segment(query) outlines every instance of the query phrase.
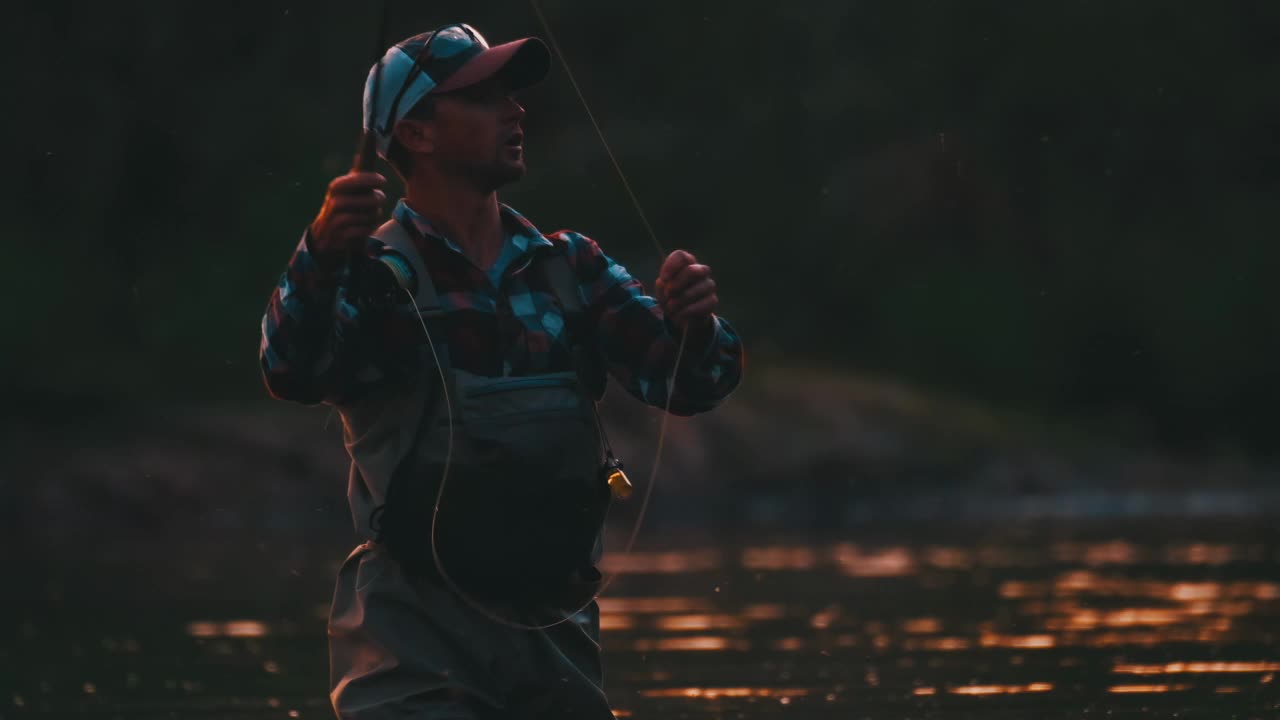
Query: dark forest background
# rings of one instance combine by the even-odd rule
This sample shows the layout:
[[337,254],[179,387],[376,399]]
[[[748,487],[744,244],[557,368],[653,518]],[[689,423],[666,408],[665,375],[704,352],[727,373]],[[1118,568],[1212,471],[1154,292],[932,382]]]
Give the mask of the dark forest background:
[[[1280,4],[1269,2],[731,2],[720,0],[633,3],[544,0],[552,27],[664,245],[689,249],[717,269],[725,314],[746,337],[752,371],[822,367],[887,380],[1189,453],[1274,453],[1275,408],[1280,399],[1280,292],[1273,278],[1280,261]],[[378,3],[269,2],[55,3],[22,9],[8,24],[9,198],[17,208],[5,221],[1,371],[11,416],[75,415],[103,408],[268,402],[256,369],[260,317],[268,295],[331,177],[347,169],[356,146],[363,78],[378,52]],[[568,227],[586,233],[647,282],[658,259],[561,68],[525,98],[529,176],[503,196],[546,231]],[[391,2],[391,42],[447,22],[468,20],[495,43],[542,31],[528,3]]]

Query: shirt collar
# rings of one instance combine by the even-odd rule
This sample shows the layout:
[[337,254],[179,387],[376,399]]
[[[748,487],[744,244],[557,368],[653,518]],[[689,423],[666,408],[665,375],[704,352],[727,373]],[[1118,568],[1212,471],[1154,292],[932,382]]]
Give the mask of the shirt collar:
[[512,231],[513,241],[517,242],[517,247],[523,252],[539,247],[554,247],[551,241],[546,238],[529,220],[508,205],[500,203],[500,212],[503,216],[504,222]]
[[[512,243],[521,255],[531,251],[538,247],[553,247],[552,243],[527,219],[508,205],[500,203],[499,208],[504,225],[510,232],[507,242]],[[461,253],[461,248],[452,240],[439,233],[428,219],[419,214],[411,208],[401,198],[396,205],[391,216],[402,224],[414,230],[422,237],[430,237],[442,240],[454,251]]]

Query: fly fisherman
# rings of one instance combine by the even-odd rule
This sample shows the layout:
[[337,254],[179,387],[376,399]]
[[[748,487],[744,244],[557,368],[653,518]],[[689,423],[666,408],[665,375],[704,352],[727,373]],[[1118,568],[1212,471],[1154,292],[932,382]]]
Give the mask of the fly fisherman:
[[550,67],[549,49],[532,37],[492,47],[469,25],[451,25],[404,40],[388,50],[365,86],[364,127],[375,134],[378,152],[403,178],[406,193],[382,227],[384,176],[357,170],[332,180],[322,208],[305,232],[266,308],[260,357],[267,388],[276,398],[336,407],[351,461],[348,496],[360,543],[339,571],[329,622],[332,704],[341,718],[613,718],[603,691],[596,592],[612,455],[594,409],[610,374],[637,399],[664,409],[682,337],[685,341],[669,402],[670,413],[686,416],[711,410],[740,383],[744,348],[730,324],[714,314],[718,301],[710,268],[679,249],[665,258],[656,281],[656,299],[590,239],[569,230],[546,234],[497,198],[496,190],[524,176],[522,108],[513,94],[543,79]]

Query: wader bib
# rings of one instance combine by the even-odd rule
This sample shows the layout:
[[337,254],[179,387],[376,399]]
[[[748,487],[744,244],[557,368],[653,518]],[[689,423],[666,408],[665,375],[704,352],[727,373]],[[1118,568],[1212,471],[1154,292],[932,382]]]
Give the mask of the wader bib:
[[[594,404],[604,391],[604,364],[581,346],[583,309],[568,261],[561,255],[540,258],[528,271],[546,271],[566,319],[560,341],[572,343],[577,371],[518,377],[481,377],[450,366],[444,323],[448,321],[417,250],[401,225],[391,220],[374,235],[408,263],[417,279],[416,302],[397,305],[420,333],[415,313],[427,324],[444,377],[444,386],[424,336],[422,358],[407,384],[395,383],[341,408],[346,448],[352,460],[349,499],[357,529],[367,541],[350,554],[338,575],[329,622],[331,702],[339,717],[359,720],[398,717],[463,719],[545,717],[613,720],[602,686],[598,605],[590,601],[599,585],[600,541],[610,493],[601,471],[604,452]],[[530,626],[550,623],[587,604],[565,621],[543,630],[525,630],[497,623],[459,595],[438,575],[431,549],[432,514],[449,445],[450,407],[453,427],[452,455],[437,520],[435,544],[445,571],[468,595],[493,614]]]
[[570,343],[576,370],[518,377],[484,377],[451,367],[440,301],[422,260],[406,230],[393,220],[383,225],[374,236],[410,265],[416,280],[415,303],[403,302],[393,312],[416,313],[427,326],[444,379],[443,387],[430,350],[423,348],[425,361],[408,386],[391,389],[342,410],[348,451],[372,495],[365,504],[367,529],[410,573],[432,575],[438,572],[432,554],[432,516],[447,455],[451,458],[436,521],[434,544],[445,573],[470,594],[507,603],[554,606],[585,592],[578,605],[590,599],[590,585],[600,577],[593,567],[601,555],[600,538],[611,495],[602,470],[605,455],[595,402],[604,390],[604,366],[582,346],[584,310],[570,266],[563,254],[540,258],[527,271],[546,271],[566,319],[560,341]]

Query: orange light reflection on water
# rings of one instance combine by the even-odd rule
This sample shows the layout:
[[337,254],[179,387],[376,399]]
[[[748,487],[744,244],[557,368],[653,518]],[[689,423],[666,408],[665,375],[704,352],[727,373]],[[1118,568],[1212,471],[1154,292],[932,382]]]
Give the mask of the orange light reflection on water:
[[747,605],[740,614],[741,617],[753,620],[774,620],[784,618],[786,614],[786,609],[784,605],[775,603],[759,603]]
[[[1042,564],[1051,559],[1079,564],[1045,578],[1001,580],[995,591],[1018,621],[1011,621],[1007,613],[987,621],[950,628],[940,617],[885,616],[868,618],[844,613],[845,607],[831,598],[748,604],[730,614],[707,601],[709,597],[612,597],[600,599],[602,630],[615,631],[649,627],[657,632],[633,642],[637,651],[690,652],[747,650],[752,643],[735,632],[763,621],[792,621],[794,628],[758,641],[758,646],[784,652],[858,647],[883,651],[893,647],[909,651],[943,652],[990,648],[1030,650],[1076,647],[1150,647],[1187,643],[1220,643],[1280,597],[1280,583],[1252,581],[1161,580],[1127,577],[1119,567],[1144,562],[1213,566],[1259,555],[1250,548],[1199,543],[1144,548],[1121,540],[1096,543],[1058,544],[1045,551],[989,546],[970,549],[952,547],[864,546],[844,542],[825,548],[773,545],[747,547],[737,558],[714,551],[635,553],[604,569],[615,573],[698,573],[738,561],[743,568],[756,571],[814,570],[821,566],[853,578],[897,578],[921,573],[935,579],[976,567],[1009,567]],[[1264,684],[1280,669],[1280,661],[1219,661],[1113,665],[1115,675],[1151,676],[1204,673],[1264,674]],[[920,686],[913,694],[988,695],[1044,692],[1054,689],[1050,682],[1022,685]],[[188,634],[194,637],[253,637],[268,634],[266,626],[255,621],[203,622],[188,624]],[[770,697],[768,688],[680,688],[648,691],[649,697]],[[1187,689],[1187,684],[1114,684],[1107,691],[1116,694],[1164,693]],[[1238,687],[1222,685],[1214,693],[1240,692]]]
[[1164,562],[1171,564],[1210,565],[1223,565],[1232,562],[1236,555],[1236,549],[1230,545],[1222,545],[1203,543],[1191,543],[1193,544],[1169,546],[1164,553]]
[[1003,582],[999,589],[999,594],[1002,598],[1013,599],[1036,597],[1042,597],[1048,594],[1049,588],[1046,583],[1025,582],[1012,580]]
[[1197,583],[1181,582],[1173,584],[1169,589],[1168,596],[1175,601],[1188,602],[1199,600],[1211,600],[1217,598],[1222,592],[1222,587],[1217,583]]
[[[1164,600],[1182,604],[1215,600],[1224,601],[1269,600],[1280,599],[1280,584],[1268,582],[1253,582],[1245,581],[1226,584],[1214,582],[1167,582],[1147,580],[1136,580],[1120,577],[1100,575],[1089,571],[1079,570],[1060,574],[1054,582],[1053,589],[1058,596],[1067,597],[1080,594],[1100,596],[1120,596]],[[1034,594],[1032,584],[1011,580],[1001,584],[1001,595],[1008,598],[1029,597]]]
[[731,642],[730,638],[722,636],[682,636],[663,638],[641,638],[635,641],[633,648],[639,652],[658,651],[668,652],[677,651],[706,651],[745,650],[749,648],[749,644],[744,640],[738,640]]
[[1113,672],[1119,674],[1150,675],[1193,673],[1260,673],[1280,671],[1280,662],[1174,662],[1161,665],[1120,664],[1113,667]]
[[838,568],[843,574],[855,577],[898,577],[910,575],[916,572],[915,562],[910,552],[905,547],[890,547],[875,551],[864,552],[853,544],[841,544],[833,547],[833,558]]
[[741,566],[746,569],[759,570],[806,570],[813,569],[817,564],[817,554],[812,548],[801,546],[772,546],[768,547],[747,548],[743,551],[741,557]]
[[706,598],[696,597],[672,596],[656,597],[603,597],[598,600],[601,613],[632,613],[639,614],[658,613],[662,614],[703,612],[712,608]]
[[986,695],[1031,693],[1052,691],[1053,683],[1032,683],[1027,685],[976,685],[952,687],[948,689],[949,694],[964,695]]
[[790,652],[803,650],[805,643],[802,638],[793,636],[777,639],[772,646],[776,650]]
[[1215,608],[1206,608],[1193,605],[1182,608],[1124,608],[1105,612],[1089,609],[1080,609],[1059,617],[1046,618],[1043,622],[1046,629],[1053,631],[1086,631],[1100,629],[1150,627],[1168,628],[1179,625],[1191,626],[1203,631],[1218,633],[1230,630],[1233,619],[1222,615],[1240,615],[1237,607]]
[[1006,648],[1033,649],[1046,649],[1055,647],[1056,639],[1051,635],[1044,634],[1020,636],[1012,635],[984,634],[980,638],[980,644],[985,648],[1001,647]]
[[722,614],[679,614],[659,617],[655,619],[654,624],[658,629],[669,632],[702,631],[713,629],[735,629],[742,626],[742,622],[736,617]]
[[1112,541],[1103,543],[1091,544],[1084,547],[1083,556],[1079,559],[1084,563],[1092,566],[1103,565],[1130,565],[1139,561],[1139,553],[1136,547],[1126,541]]
[[810,619],[809,623],[812,628],[817,629],[826,629],[830,627],[842,611],[839,605],[833,604],[814,614]]
[[922,618],[911,619],[903,621],[902,626],[903,631],[910,634],[934,634],[940,632],[942,628],[942,623],[940,619],[933,617],[926,617]]
[[951,547],[929,547],[924,552],[925,562],[935,567],[943,569],[961,570],[973,568],[973,554],[968,550]]
[[721,567],[723,558],[720,552],[714,548],[694,551],[672,552],[632,552],[628,554],[607,555],[601,565],[601,569],[608,573],[633,574],[680,574],[709,571]]
[[600,627],[601,631],[608,631],[629,630],[634,628],[636,624],[635,618],[631,615],[625,614],[601,613],[600,618]]
[[1127,694],[1162,693],[1180,691],[1188,689],[1192,686],[1186,684],[1150,684],[1146,685],[1121,685],[1113,686],[1108,689],[1108,693],[1119,694]]
[[1110,611],[1102,615],[1101,624],[1108,627],[1126,627],[1138,625],[1171,625],[1179,623],[1185,619],[1185,614],[1179,610],[1163,608],[1125,608],[1120,610]]
[[807,688],[734,687],[687,687],[683,688],[664,688],[639,691],[642,696],[653,698],[693,698],[713,700],[723,698],[783,698],[802,697],[810,694],[811,690]]
[[188,623],[186,630],[189,636],[202,638],[221,637],[262,637],[269,634],[269,627],[264,623],[254,620],[232,620],[220,623],[209,621],[195,621]]
[[1169,629],[1158,632],[1146,631],[1110,632],[1089,636],[1080,640],[1079,644],[1094,648],[1131,646],[1152,647],[1172,643],[1216,642],[1221,636],[1217,633],[1201,631]]
[[969,649],[972,645],[968,638],[949,636],[942,637],[909,638],[903,641],[903,648],[910,651],[926,650],[931,651],[956,651]]

